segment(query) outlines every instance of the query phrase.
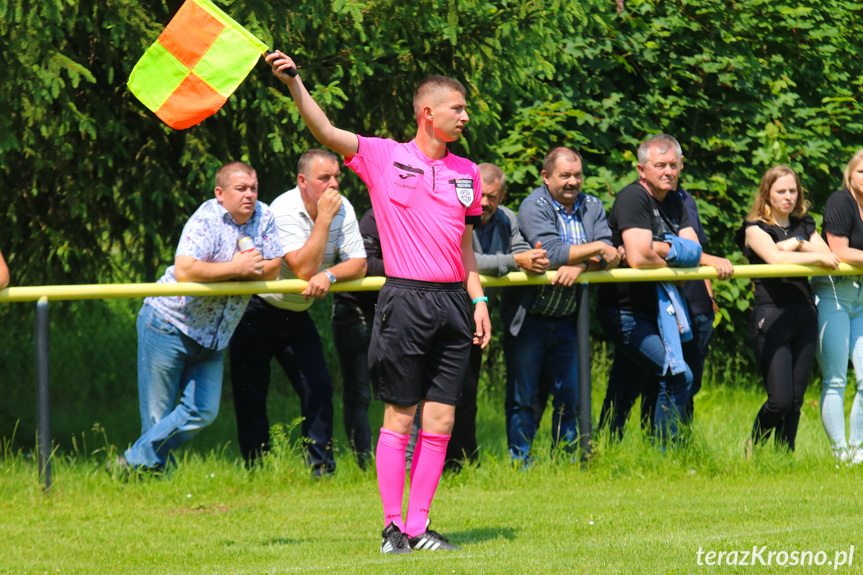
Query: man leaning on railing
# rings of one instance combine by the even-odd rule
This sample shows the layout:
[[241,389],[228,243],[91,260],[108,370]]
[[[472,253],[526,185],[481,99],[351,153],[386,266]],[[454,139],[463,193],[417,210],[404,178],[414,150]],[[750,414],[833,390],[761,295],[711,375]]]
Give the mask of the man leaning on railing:
[[[138,380],[142,435],[125,453],[112,463],[117,471],[136,470],[162,470],[171,459],[171,452],[214,420],[219,408],[223,372],[222,355],[249,301],[249,295],[216,296],[167,296],[146,298],[137,319],[138,341]],[[169,267],[158,283],[244,281],[273,280],[278,275],[283,253],[273,215],[265,204],[257,201],[258,182],[255,170],[244,162],[231,162],[220,169],[216,176],[215,198],[204,203],[186,223],[177,249],[174,266]],[[248,242],[254,245],[238,247]]]

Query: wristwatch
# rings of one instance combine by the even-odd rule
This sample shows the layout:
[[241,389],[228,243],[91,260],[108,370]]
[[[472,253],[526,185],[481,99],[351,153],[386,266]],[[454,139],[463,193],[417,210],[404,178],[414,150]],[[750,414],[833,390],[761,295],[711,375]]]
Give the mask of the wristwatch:
[[324,272],[328,279],[331,285],[337,282],[337,278],[336,277],[330,270],[326,269]]
[[797,238],[798,244],[797,250],[799,250],[802,248],[805,241],[805,237],[799,235],[795,237]]

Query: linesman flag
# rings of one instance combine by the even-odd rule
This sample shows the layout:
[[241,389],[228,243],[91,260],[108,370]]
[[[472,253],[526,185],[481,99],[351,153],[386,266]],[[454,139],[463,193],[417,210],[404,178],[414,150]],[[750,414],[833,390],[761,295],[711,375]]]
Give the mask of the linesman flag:
[[129,90],[148,108],[170,127],[180,130],[196,125],[219,110],[255,65],[261,55],[267,50],[267,46],[232,19],[209,0],[186,0],[154,44],[145,53],[132,70],[128,83]]

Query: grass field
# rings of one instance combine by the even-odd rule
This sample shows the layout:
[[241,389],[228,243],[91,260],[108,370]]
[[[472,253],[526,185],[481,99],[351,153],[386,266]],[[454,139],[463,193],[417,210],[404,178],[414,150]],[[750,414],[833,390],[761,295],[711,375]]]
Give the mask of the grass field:
[[[404,573],[690,573],[713,570],[746,573],[753,566],[704,566],[708,552],[752,551],[755,546],[766,564],[771,551],[778,553],[767,566],[754,559],[757,573],[863,571],[863,549],[850,556],[850,546],[863,547],[859,527],[863,503],[863,468],[838,465],[830,455],[817,411],[817,389],[807,395],[796,454],[776,452],[770,444],[746,460],[742,447],[762,398],[761,392],[711,385],[698,398],[693,438],[686,447],[663,454],[643,438],[633,422],[622,444],[610,444],[601,436],[587,465],[573,464],[548,452],[548,414],[540,432],[538,464],[527,470],[512,469],[505,455],[501,404],[491,399],[481,406],[479,425],[483,452],[479,466],[443,476],[432,511],[433,526],[465,549],[459,552],[418,553],[397,557],[380,555],[381,509],[374,472],[361,472],[343,448],[337,452],[338,471],[334,479],[312,480],[299,462],[298,447],[285,439],[264,467],[251,474],[236,460],[232,446],[201,452],[194,439],[180,454],[180,465],[169,477],[126,481],[105,472],[104,462],[118,449],[98,430],[82,433],[53,460],[54,484],[50,493],[43,493],[31,455],[6,447],[0,460],[0,573]],[[812,566],[778,566],[780,560],[808,551]],[[825,563],[844,559],[839,567]]]

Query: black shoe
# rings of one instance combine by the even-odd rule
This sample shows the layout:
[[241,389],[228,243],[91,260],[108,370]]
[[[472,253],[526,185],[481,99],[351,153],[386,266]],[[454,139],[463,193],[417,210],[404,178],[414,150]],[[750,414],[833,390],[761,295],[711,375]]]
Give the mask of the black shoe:
[[411,552],[411,547],[408,542],[408,538],[406,534],[400,531],[398,527],[392,521],[382,532],[383,539],[380,551],[383,553],[402,554]]
[[447,538],[429,528],[430,521],[426,522],[426,531],[419,535],[408,539],[409,546],[413,550],[426,550],[430,551],[439,550],[461,550],[460,547],[450,544]]

